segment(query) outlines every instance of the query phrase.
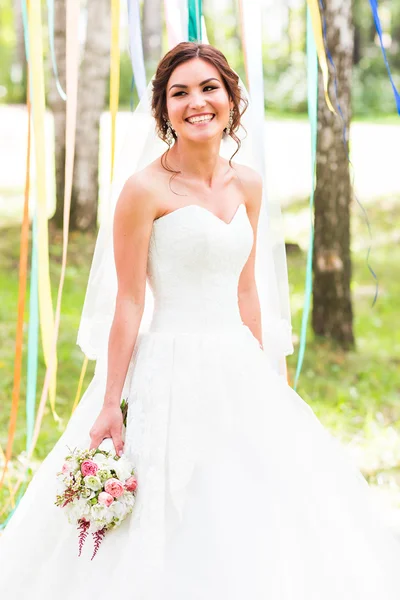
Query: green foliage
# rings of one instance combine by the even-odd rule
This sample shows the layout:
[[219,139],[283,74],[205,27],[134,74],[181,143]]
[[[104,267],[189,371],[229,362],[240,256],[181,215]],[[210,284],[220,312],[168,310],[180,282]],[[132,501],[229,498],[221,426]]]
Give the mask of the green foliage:
[[[393,114],[396,109],[395,101],[391,84],[383,59],[380,49],[376,49],[360,59],[360,63],[354,67],[353,76],[352,99],[354,115],[358,116],[364,116],[370,114]],[[400,75],[393,71],[393,76],[398,88],[400,86]]]

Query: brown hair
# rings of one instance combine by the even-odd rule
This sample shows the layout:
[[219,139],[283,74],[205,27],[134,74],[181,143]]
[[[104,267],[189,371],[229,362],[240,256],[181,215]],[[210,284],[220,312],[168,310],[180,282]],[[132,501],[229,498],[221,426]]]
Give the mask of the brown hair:
[[[237,144],[237,149],[228,161],[232,168],[231,161],[240,148],[241,144],[240,138],[235,134],[241,125],[240,120],[248,105],[247,99],[241,96],[239,85],[239,77],[230,67],[226,58],[221,51],[210,45],[193,42],[182,42],[173,48],[163,57],[158,65],[152,84],[152,114],[156,121],[156,125],[159,137],[168,144],[166,136],[168,127],[166,123],[167,107],[166,90],[169,79],[175,68],[185,62],[195,58],[200,58],[212,64],[219,72],[227,92],[234,104],[233,113],[233,120],[229,134]],[[174,173],[179,174],[166,166],[166,160],[170,147],[168,143],[169,147],[162,157],[161,162],[164,168]],[[171,134],[176,138],[174,130]],[[227,135],[225,129],[223,135]]]

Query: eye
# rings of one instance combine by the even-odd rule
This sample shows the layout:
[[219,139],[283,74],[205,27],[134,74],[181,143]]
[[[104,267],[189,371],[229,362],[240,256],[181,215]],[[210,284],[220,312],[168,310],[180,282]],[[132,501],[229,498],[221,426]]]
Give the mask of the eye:
[[[213,90],[218,89],[218,86],[214,86],[208,85],[209,86],[205,86],[203,90],[204,91],[208,89]],[[173,97],[177,97],[183,94],[187,92],[181,91],[174,94],[173,93]]]

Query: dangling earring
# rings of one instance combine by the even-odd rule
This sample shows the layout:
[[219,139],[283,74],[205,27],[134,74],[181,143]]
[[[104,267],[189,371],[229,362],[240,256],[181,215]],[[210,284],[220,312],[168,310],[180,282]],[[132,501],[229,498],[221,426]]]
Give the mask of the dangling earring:
[[168,118],[165,122],[167,126],[167,131],[165,136],[167,144],[170,146],[172,145],[175,139],[173,134],[174,130],[173,131],[172,125],[169,119]]
[[234,110],[232,109],[230,109],[229,115],[229,119],[227,127],[226,126],[225,130],[228,136],[230,134],[233,121]]

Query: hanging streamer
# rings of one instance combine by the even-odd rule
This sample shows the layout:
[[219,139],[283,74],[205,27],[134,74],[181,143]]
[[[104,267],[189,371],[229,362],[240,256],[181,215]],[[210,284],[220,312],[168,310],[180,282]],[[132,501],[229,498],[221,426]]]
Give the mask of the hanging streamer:
[[87,368],[88,364],[88,358],[85,356],[80,376],[77,391],[73,405],[72,409],[71,414],[74,412],[79,402],[83,385],[83,383]]
[[312,290],[312,261],[314,242],[314,225],[313,221],[314,213],[314,199],[316,179],[317,128],[318,122],[318,60],[317,49],[313,32],[313,27],[309,8],[307,8],[307,36],[308,88],[308,111],[311,130],[311,185],[309,206],[310,224],[310,234],[306,268],[306,278],[304,300],[299,348],[299,353],[294,384],[294,390],[296,390],[304,359],[307,335],[307,328],[311,304]]
[[56,87],[59,94],[62,99],[66,102],[66,95],[64,91],[60,82],[59,77],[56,57],[55,53],[54,40],[54,0],[47,0],[48,29],[50,52],[52,64],[53,72],[55,77]]
[[29,79],[28,77],[27,96],[27,109],[28,129],[26,163],[26,173],[24,199],[23,215],[20,239],[19,283],[17,310],[17,322],[15,348],[14,377],[12,395],[12,401],[5,460],[5,464],[0,483],[0,489],[1,489],[12,453],[13,444],[15,436],[20,394],[22,362],[23,336],[24,317],[26,294],[29,236],[29,184],[30,162],[31,130],[29,90]]
[[[32,239],[30,287],[29,310],[28,341],[27,371],[26,402],[26,451],[28,452],[32,440],[34,425],[38,366],[39,328],[38,263],[38,232],[36,208],[35,206],[32,223]],[[29,83],[29,50],[28,29],[27,4],[25,0],[22,0],[22,11],[25,55],[27,64],[28,81]]]
[[391,71],[383,41],[383,34],[379,15],[378,8],[378,0],[369,0],[372,12],[377,33],[379,37],[382,53],[392,87],[396,103],[398,113],[400,116],[400,95],[397,89],[393,79]]
[[64,202],[63,225],[63,249],[60,279],[57,296],[57,302],[55,316],[54,336],[52,342],[52,350],[51,359],[47,368],[41,397],[34,429],[32,443],[28,453],[28,462],[31,457],[37,441],[43,416],[49,388],[55,365],[56,347],[60,322],[62,293],[65,278],[67,255],[70,212],[75,144],[78,78],[79,50],[78,26],[79,22],[80,0],[69,0],[66,13],[67,29],[66,52],[67,94],[66,117],[66,146]]
[[329,109],[333,114],[335,111],[330,100],[328,88],[329,82],[329,74],[324,45],[322,31],[321,18],[318,4],[318,0],[307,0],[308,9],[309,9],[312,26],[312,29],[314,33],[315,45],[323,78],[325,99]]
[[[129,48],[134,78],[139,98],[141,99],[146,90],[147,86],[146,75],[143,51],[142,37],[140,19],[140,11],[139,0],[128,0],[128,18],[129,40]],[[119,92],[119,84],[118,86],[117,93]],[[119,60],[118,62],[118,69],[119,67]]]
[[38,246],[37,217],[35,212],[32,223],[32,239],[31,262],[30,287],[29,310],[28,343],[27,371],[26,410],[26,451],[28,452],[32,442],[33,432],[34,428],[37,382],[38,364],[39,330],[39,309],[38,286]]
[[114,170],[115,150],[116,126],[116,117],[118,109],[120,80],[120,46],[119,39],[120,17],[120,0],[112,0],[111,5],[111,49],[110,72],[110,103],[111,125],[111,168],[110,179],[112,182]]
[[[9,500],[11,504],[13,511],[15,511],[16,507],[16,503],[10,475],[7,471],[6,479],[10,497]],[[2,462],[6,463],[6,457],[0,445],[0,457],[2,461]],[[0,524],[0,529],[1,531],[2,527]]]
[[[29,2],[28,14],[30,83],[34,133],[36,168],[36,179],[38,234],[39,299],[40,322],[44,356],[47,368],[51,358],[54,328],[53,311],[49,270],[49,253],[46,193],[45,132],[45,95],[43,57],[41,11],[40,2]],[[56,367],[55,367],[50,386],[50,403],[54,419],[59,423],[60,419],[55,410],[56,378]]]
[[[350,156],[348,142],[348,138],[346,122],[339,100],[338,80],[336,67],[328,46],[327,35],[327,26],[325,14],[325,8],[323,0],[319,0],[320,4],[323,21],[323,31],[325,47],[328,59],[332,67],[334,75],[334,86],[336,103],[343,127],[343,142],[346,155],[349,164],[352,169],[353,174],[352,179],[352,186],[354,197],[356,200],[363,213],[369,234],[370,241],[372,242],[372,235],[370,222],[366,210],[358,198],[354,190],[355,171]],[[371,243],[368,248],[366,260],[367,266],[375,281],[375,291],[372,308],[375,304],[378,296],[379,284],[377,276],[370,264],[369,259],[371,248]]]
[[164,10],[166,22],[168,45],[168,51],[180,42],[188,40],[188,32],[189,28],[188,19],[188,5],[187,0],[164,0]]
[[[38,104],[39,109],[34,111],[34,116],[36,151],[38,205],[41,209],[42,222],[44,214],[45,225],[41,232],[41,253],[44,258],[44,268],[47,262],[47,272],[45,267],[42,272],[42,308],[49,307],[51,311],[43,321],[42,335],[47,358],[49,358],[48,343],[52,327],[51,317],[52,311],[50,285],[48,266],[48,245],[45,188],[44,139],[44,101],[43,72],[41,61],[42,56],[39,45],[35,42],[30,51],[26,49],[26,55],[31,59],[31,68],[28,67],[28,92],[33,91],[33,102]],[[21,372],[22,350],[22,337],[23,317],[26,289],[27,256],[28,232],[29,224],[28,217],[29,171],[28,169],[25,190],[24,216],[21,234],[20,284],[19,291],[15,369],[11,411],[5,463],[0,482],[1,489],[12,453],[18,409]],[[32,33],[40,30],[40,14],[35,8],[28,18],[30,30],[24,33],[25,42],[29,42],[33,37]],[[30,95],[28,101],[28,153],[30,144]],[[26,3],[22,3],[24,28],[27,24]],[[53,415],[57,418],[54,407],[55,393],[55,385],[53,385]]]
[[188,37],[189,41],[200,42],[202,38],[201,24],[202,6],[202,0],[188,0]]

